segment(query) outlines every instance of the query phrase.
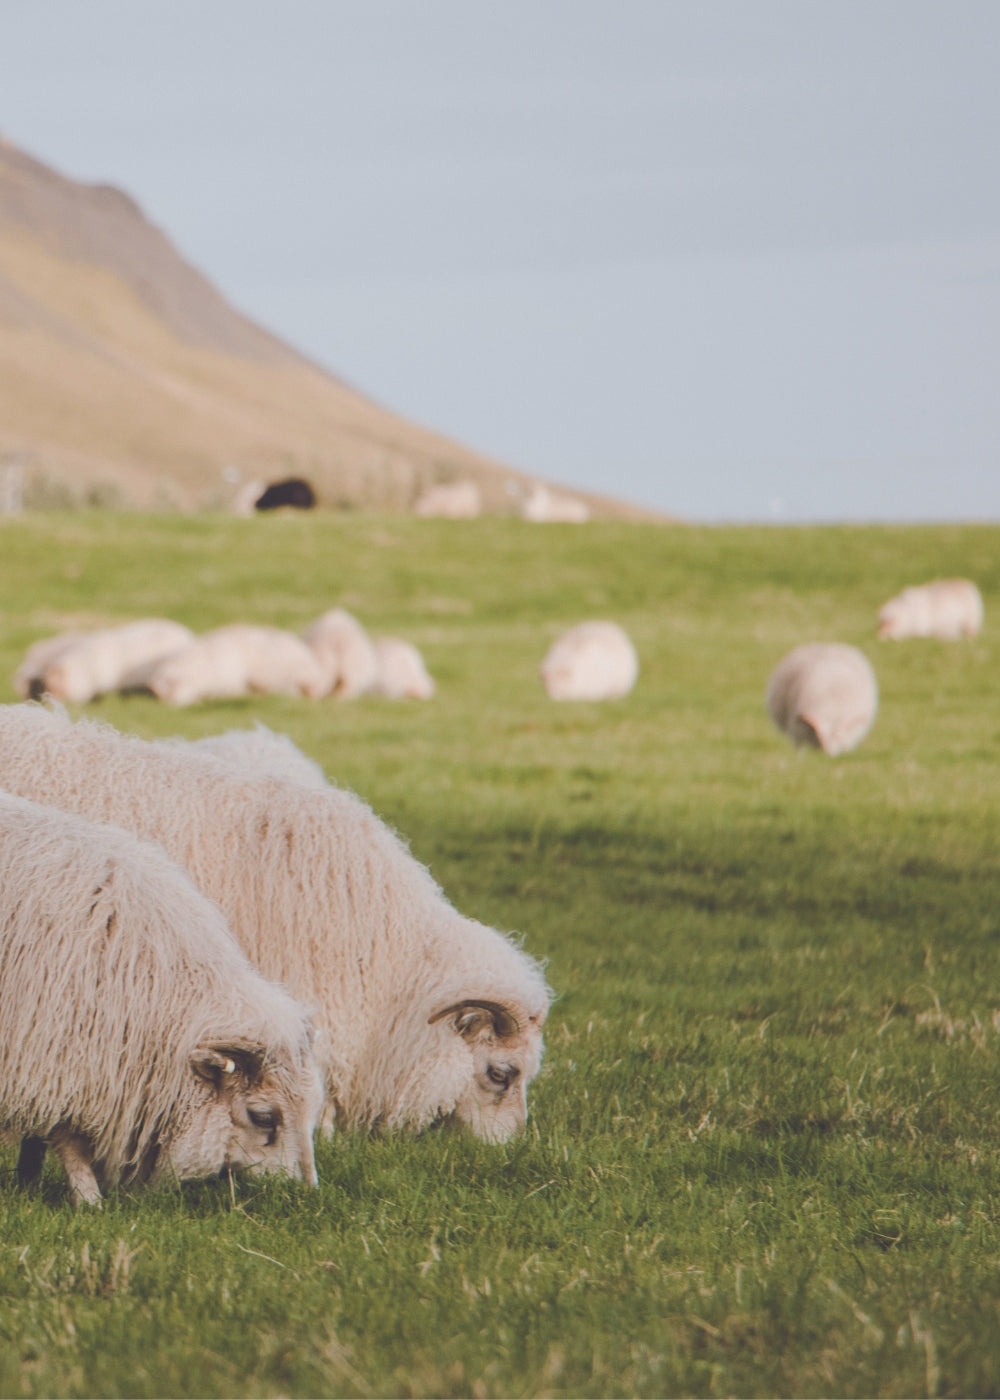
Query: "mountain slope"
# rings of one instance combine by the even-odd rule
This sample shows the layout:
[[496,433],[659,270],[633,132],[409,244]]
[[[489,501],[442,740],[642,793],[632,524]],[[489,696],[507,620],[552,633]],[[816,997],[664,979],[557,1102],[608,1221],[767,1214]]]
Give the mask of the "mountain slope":
[[[478,481],[488,509],[510,508],[510,482],[525,483],[524,475],[382,408],[234,310],[210,283],[184,260],[127,195],[111,187],[73,182],[0,139],[0,462],[21,461],[38,477],[70,487],[78,494],[113,492],[125,502],[145,506],[168,502],[187,508],[223,503],[238,480],[305,474],[315,484],[321,504],[407,508],[425,484],[464,476]],[[646,513],[588,496],[600,515],[640,515]]]

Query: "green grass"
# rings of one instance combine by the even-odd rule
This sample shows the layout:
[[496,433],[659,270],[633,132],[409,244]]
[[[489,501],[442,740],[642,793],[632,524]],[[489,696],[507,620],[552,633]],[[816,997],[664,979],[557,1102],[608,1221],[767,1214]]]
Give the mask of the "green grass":
[[[418,1139],[341,1137],[319,1146],[320,1192],[276,1181],[197,1184],[175,1193],[115,1196],[101,1214],[71,1211],[54,1168],[36,1198],[16,1193],[11,1150],[0,1157],[0,1394],[33,1396],[323,1396],[994,1395],[1000,1392],[1000,817],[1000,643],[1000,527],[720,529],[603,524],[581,527],[344,516],[248,520],[84,514],[0,521],[0,700],[15,699],[9,679],[29,642],[56,629],[164,613],[202,630],[235,619],[300,627],[331,605],[348,606],[373,632],[402,634],[419,644],[440,687],[429,705],[265,699],[171,711],[144,697],[104,699],[87,711],[133,733],[200,735],[260,719],[291,737],[402,832],[463,911],[523,935],[557,991],[527,1134],[499,1149],[444,1132]],[[863,746],[839,760],[795,750],[769,726],[761,698],[770,668],[791,645],[814,638],[847,640],[864,648],[880,676],[881,714]],[[551,705],[536,679],[540,656],[562,626],[592,615],[617,618],[635,638],[643,670],[630,698],[606,705]],[[987,626],[974,642],[881,644],[873,638],[877,606],[905,583],[959,572],[976,578],[985,594]]]

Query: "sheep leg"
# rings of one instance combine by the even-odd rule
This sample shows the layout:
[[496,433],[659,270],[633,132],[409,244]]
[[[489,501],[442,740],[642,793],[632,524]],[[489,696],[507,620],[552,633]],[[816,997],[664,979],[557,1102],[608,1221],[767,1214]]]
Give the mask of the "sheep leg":
[[46,1144],[43,1138],[32,1136],[26,1136],[21,1139],[16,1169],[17,1182],[20,1188],[26,1189],[37,1185],[40,1181],[46,1149]]
[[61,1162],[69,1184],[71,1203],[76,1207],[85,1204],[101,1207],[101,1193],[92,1167],[93,1149],[89,1139],[83,1135],[60,1130],[51,1137],[51,1144]]

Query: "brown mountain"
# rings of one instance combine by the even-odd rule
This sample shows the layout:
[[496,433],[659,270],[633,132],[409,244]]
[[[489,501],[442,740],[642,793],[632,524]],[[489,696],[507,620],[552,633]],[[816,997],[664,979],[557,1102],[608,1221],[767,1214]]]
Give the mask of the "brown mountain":
[[[462,478],[477,481],[488,509],[509,510],[525,475],[385,410],[237,312],[118,188],[73,182],[0,139],[0,464],[21,461],[36,492],[118,500],[125,504],[194,508],[226,504],[242,481],[304,475],[314,484],[321,504],[408,508],[426,485]],[[586,494],[595,514],[639,517],[650,513]]]

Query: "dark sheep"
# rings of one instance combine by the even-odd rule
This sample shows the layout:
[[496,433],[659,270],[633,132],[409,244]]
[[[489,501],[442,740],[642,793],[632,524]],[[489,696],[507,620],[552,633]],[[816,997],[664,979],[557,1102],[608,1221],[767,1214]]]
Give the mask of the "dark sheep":
[[316,494],[309,482],[301,478],[290,478],[269,484],[254,505],[255,511],[265,511],[285,507],[291,507],[299,509],[310,509],[316,506]]

